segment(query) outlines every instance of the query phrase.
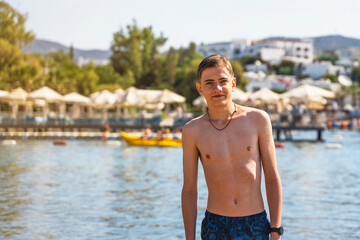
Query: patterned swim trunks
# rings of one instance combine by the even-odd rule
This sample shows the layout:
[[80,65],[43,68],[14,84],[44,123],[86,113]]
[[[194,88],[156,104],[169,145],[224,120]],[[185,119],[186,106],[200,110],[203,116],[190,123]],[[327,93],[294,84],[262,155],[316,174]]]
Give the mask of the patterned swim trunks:
[[266,211],[256,214],[248,216],[240,217],[228,217],[215,214],[205,211],[205,217],[202,222],[201,229],[201,239],[206,240],[269,240],[270,223],[268,222]]

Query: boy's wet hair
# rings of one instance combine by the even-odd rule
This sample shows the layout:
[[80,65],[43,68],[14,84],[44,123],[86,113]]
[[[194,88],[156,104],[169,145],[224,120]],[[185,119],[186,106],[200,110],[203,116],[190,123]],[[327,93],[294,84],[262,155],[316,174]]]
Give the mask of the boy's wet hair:
[[232,68],[231,64],[228,59],[221,55],[210,55],[202,60],[202,61],[199,65],[197,71],[197,76],[199,83],[201,78],[202,73],[205,69],[215,67],[222,66],[224,65],[232,77],[234,77],[233,69]]

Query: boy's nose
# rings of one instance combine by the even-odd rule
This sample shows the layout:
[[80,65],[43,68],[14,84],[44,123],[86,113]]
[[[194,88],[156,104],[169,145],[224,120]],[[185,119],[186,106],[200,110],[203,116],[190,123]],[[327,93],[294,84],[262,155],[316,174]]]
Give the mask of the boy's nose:
[[222,89],[220,84],[219,83],[215,85],[215,89],[217,90],[221,90]]

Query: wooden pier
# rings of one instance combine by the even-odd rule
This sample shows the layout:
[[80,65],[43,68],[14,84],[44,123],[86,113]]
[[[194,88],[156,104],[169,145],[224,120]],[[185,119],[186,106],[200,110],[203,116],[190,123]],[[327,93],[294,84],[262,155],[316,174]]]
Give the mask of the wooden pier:
[[[6,123],[2,122],[0,125],[0,132],[8,132],[12,131],[19,132],[19,131],[26,132],[46,132],[50,131],[57,132],[84,132],[88,131],[95,132],[101,132],[101,128],[104,126],[100,123],[70,123],[49,123],[49,122],[38,124],[40,123],[26,122],[18,122]],[[275,141],[323,141],[322,137],[322,133],[325,129],[324,127],[308,126],[281,126],[273,125],[273,130],[275,134]],[[119,132],[123,130],[138,131],[144,128],[144,124],[136,124],[114,123],[109,123],[112,132]],[[316,139],[312,140],[305,140],[293,139],[292,135],[292,131],[316,131],[317,135]],[[159,125],[151,125],[152,129],[157,130],[161,128]],[[281,139],[282,132],[285,138]],[[167,127],[172,129],[177,126]]]
[[[292,131],[316,131],[317,133],[317,137],[312,141],[323,141],[322,134],[322,133],[325,129],[324,127],[312,126],[273,126],[273,130],[275,133],[276,137],[276,141],[310,141],[312,140],[293,139],[292,136]],[[285,139],[281,139],[281,132],[283,132],[285,136]]]

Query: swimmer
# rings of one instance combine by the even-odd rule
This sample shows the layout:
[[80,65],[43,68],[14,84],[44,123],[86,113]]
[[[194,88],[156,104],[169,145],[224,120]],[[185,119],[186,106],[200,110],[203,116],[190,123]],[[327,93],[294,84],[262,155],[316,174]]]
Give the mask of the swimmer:
[[110,127],[108,122],[105,122],[104,126],[101,128],[102,136],[102,140],[104,141],[108,140],[108,139],[110,135]]

